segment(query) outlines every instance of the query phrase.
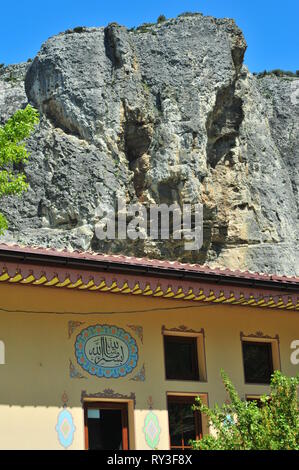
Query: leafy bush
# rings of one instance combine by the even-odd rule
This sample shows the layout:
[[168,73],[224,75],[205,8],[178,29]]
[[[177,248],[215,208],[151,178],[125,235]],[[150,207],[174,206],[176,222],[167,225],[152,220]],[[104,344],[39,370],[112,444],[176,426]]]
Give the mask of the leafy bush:
[[160,15],[157,20],[158,25],[159,24],[164,22],[168,20],[167,19],[165,15]]
[[133,31],[136,33],[146,33],[150,32],[150,33],[154,34],[153,27],[156,26],[155,23],[143,23],[143,24],[139,26],[136,29],[132,30],[134,29],[130,30]]
[[72,29],[67,29],[65,32],[65,34],[80,33],[82,33],[86,31],[86,27],[84,26],[78,26]]
[[[296,71],[297,72],[295,73],[291,71],[286,71],[279,69],[275,69],[269,71],[265,70],[262,72],[258,73],[254,73],[255,76],[257,76],[257,78],[262,78],[269,75],[274,75],[278,77],[283,77],[287,76],[291,77],[295,77],[299,75],[299,71]],[[298,75],[297,73],[298,72]]]
[[197,403],[192,409],[199,410],[207,416],[216,435],[205,435],[201,441],[192,441],[192,447],[196,450],[299,450],[299,420],[297,388],[299,384],[299,376],[291,378],[282,375],[280,371],[275,371],[272,377],[270,388],[270,396],[261,397],[259,405],[256,401],[250,402],[241,400],[227,375],[221,370],[222,379],[231,402],[220,407],[216,405],[212,410],[203,404],[200,398],[196,399]]
[[143,23],[143,24],[137,27],[136,30],[136,31],[141,32],[146,32],[150,31],[150,29],[154,26],[156,25],[153,23]]
[[184,12],[178,15],[179,19],[181,17],[192,17],[196,16],[201,15],[200,13],[196,12],[192,12],[186,11],[188,12]]
[[85,31],[86,29],[86,27],[82,26],[78,26],[74,28],[73,31],[73,32],[77,33],[81,33]]
[[[29,105],[23,110],[19,110],[8,120],[4,126],[0,126],[0,198],[7,195],[11,195],[20,194],[27,189],[27,185],[25,175],[21,172],[15,172],[14,169],[18,164],[27,162],[28,158],[28,153],[23,141],[30,135],[39,120],[39,116],[37,111]],[[0,234],[2,234],[7,227],[7,222],[3,214],[0,213]]]

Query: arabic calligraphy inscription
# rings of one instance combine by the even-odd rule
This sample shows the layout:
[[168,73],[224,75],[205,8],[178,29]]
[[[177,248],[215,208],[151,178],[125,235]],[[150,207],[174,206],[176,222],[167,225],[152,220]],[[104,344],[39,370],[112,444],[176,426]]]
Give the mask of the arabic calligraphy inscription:
[[115,326],[103,325],[95,325],[85,329],[77,336],[75,346],[75,352],[78,364],[85,370],[92,375],[109,378],[116,378],[127,375],[136,367],[138,359],[138,348],[135,340],[129,333],[122,329]]

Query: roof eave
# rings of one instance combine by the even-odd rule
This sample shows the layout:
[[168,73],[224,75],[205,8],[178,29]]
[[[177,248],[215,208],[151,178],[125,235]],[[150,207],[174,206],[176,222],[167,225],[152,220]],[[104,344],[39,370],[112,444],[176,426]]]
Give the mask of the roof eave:
[[60,253],[58,257],[52,254],[42,253],[26,252],[18,250],[7,250],[0,248],[0,259],[3,261],[18,262],[22,264],[30,264],[54,266],[60,267],[65,266],[71,269],[77,269],[79,268],[96,272],[118,272],[124,274],[128,274],[132,273],[150,277],[160,277],[172,279],[179,279],[217,284],[218,285],[227,285],[260,288],[298,293],[298,283],[276,280],[267,280],[234,275],[222,275],[218,273],[207,273],[182,270],[166,267],[143,266],[138,264],[130,264],[113,261],[95,260],[80,258],[71,258]]

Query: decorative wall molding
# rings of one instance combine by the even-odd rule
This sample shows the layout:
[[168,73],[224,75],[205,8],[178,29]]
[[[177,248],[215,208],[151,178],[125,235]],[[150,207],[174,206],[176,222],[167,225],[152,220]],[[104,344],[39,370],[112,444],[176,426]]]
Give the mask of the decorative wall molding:
[[68,338],[70,339],[75,330],[80,327],[80,326],[84,324],[84,322],[76,321],[69,321],[68,324]]
[[69,372],[70,378],[75,379],[87,379],[87,377],[81,374],[82,373],[78,371],[72,362],[71,358],[70,360],[69,358]]
[[83,404],[84,400],[93,399],[115,399],[132,400],[134,404],[135,407],[136,405],[136,396],[134,392],[131,392],[130,395],[126,395],[115,392],[113,389],[104,389],[103,392],[99,392],[91,394],[88,394],[84,389],[81,394],[81,403]]
[[133,381],[139,381],[144,382],[146,380],[145,373],[145,364],[143,364],[143,365],[139,371],[134,377],[129,380]]
[[143,344],[143,327],[139,325],[126,325],[135,332],[139,338],[142,344]]
[[63,405],[63,407],[67,407],[67,404],[69,400],[69,398],[66,392],[65,390],[61,398]]
[[70,411],[64,407],[62,411],[59,412],[57,419],[57,423],[55,427],[60,445],[66,449],[72,445],[74,437],[74,434],[76,430],[74,423],[73,417]]
[[154,412],[153,411],[149,411],[146,416],[145,418],[143,430],[145,437],[146,442],[149,447],[153,450],[156,449],[160,439],[161,429],[158,418]]
[[279,345],[279,335],[277,334],[273,337],[265,334],[261,331],[257,331],[256,333],[250,334],[245,334],[241,330],[240,335],[241,340],[245,338],[251,338],[264,339],[277,340],[277,341]]
[[195,330],[191,329],[184,325],[182,325],[178,327],[168,328],[164,325],[162,325],[161,331],[163,335],[164,334],[168,332],[187,333],[198,335],[200,334],[204,336],[205,334],[204,329],[202,328],[199,330]]
[[152,410],[154,405],[152,396],[149,396],[147,402],[149,410]]

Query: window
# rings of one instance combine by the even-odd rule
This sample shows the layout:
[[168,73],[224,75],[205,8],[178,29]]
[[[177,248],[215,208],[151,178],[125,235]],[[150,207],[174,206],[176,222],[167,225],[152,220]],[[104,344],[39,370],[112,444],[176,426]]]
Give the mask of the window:
[[261,408],[263,404],[262,403],[260,397],[261,396],[255,396],[251,395],[253,396],[246,396],[246,401],[251,402],[256,402],[258,407]]
[[85,438],[86,448],[90,450],[128,450],[128,407],[126,403],[102,402],[97,403],[86,403],[84,408],[85,424]]
[[[256,402],[258,407],[261,408],[266,405],[265,404],[265,403],[261,401],[261,396],[249,395],[246,396],[246,401],[251,402]],[[271,403],[271,399],[269,396],[266,403],[269,405]]]
[[191,448],[189,441],[192,440],[198,440],[202,438],[202,423],[200,411],[193,411],[192,406],[195,402],[195,396],[168,396],[168,413],[169,419],[170,445],[171,449],[182,449],[180,450]]
[[243,341],[242,343],[245,380],[246,383],[263,384],[269,384],[273,373],[273,363],[272,346],[271,342],[265,342]]
[[199,381],[198,353],[197,348],[197,337],[164,335],[165,364],[166,370],[166,379],[181,380],[188,380]]

